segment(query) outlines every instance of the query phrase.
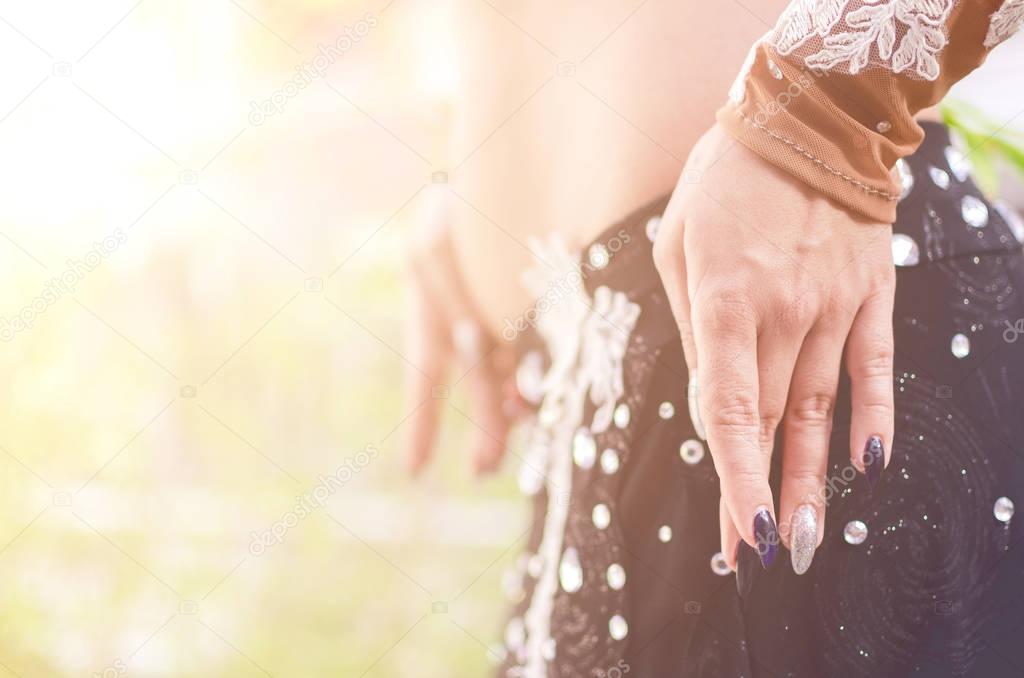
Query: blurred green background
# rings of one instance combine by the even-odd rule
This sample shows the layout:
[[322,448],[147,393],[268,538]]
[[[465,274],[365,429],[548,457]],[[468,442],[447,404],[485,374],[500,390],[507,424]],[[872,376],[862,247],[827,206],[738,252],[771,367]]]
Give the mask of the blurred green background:
[[[0,3],[0,51],[6,64],[0,96],[0,138],[4,192],[0,207],[0,365],[8,395],[0,412],[0,676],[465,676],[486,674],[501,627],[501,574],[517,553],[526,513],[509,472],[486,481],[473,481],[457,448],[467,423],[450,407],[436,464],[416,483],[404,478],[398,448],[405,411],[402,398],[401,255],[424,188],[442,160],[454,68],[443,2],[188,1]],[[355,469],[323,504],[294,521],[287,514],[349,459]],[[279,544],[251,549],[251,537],[290,520]],[[312,62],[322,44],[337,49],[331,64]],[[451,403],[459,408],[464,396],[456,387]]]

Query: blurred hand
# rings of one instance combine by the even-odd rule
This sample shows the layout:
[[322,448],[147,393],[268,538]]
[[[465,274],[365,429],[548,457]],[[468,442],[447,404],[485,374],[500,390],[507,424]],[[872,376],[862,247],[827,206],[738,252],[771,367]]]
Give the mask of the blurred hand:
[[404,444],[405,461],[410,474],[417,474],[431,459],[437,439],[442,406],[447,402],[450,388],[465,380],[470,393],[471,408],[467,415],[471,422],[472,436],[469,444],[472,470],[477,475],[497,469],[503,455],[512,417],[517,415],[520,402],[511,377],[514,371],[515,357],[510,347],[485,335],[461,280],[451,239],[448,190],[432,186],[408,256],[406,339],[406,410],[412,413],[407,423]]
[[[698,433],[706,437],[722,485],[722,550],[733,569],[739,538],[757,550],[765,567],[771,565],[779,537],[793,552],[793,567],[799,574],[806,570],[823,535],[826,468],[833,411],[843,353],[852,384],[851,462],[874,484],[888,459],[893,432],[892,321],[895,275],[891,255],[891,226],[858,218],[765,161],[714,126],[697,144],[667,208],[655,244],[655,260],[677,321],[697,407],[692,411]],[[768,475],[776,430],[781,423],[785,442],[778,531]]]

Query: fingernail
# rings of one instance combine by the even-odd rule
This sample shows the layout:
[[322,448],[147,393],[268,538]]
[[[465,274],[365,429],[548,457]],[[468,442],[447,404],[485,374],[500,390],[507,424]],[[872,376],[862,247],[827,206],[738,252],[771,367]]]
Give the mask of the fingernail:
[[884,446],[881,438],[876,435],[872,435],[867,440],[862,458],[866,477],[870,491],[874,490],[879,480],[885,465],[884,460]]
[[802,504],[794,512],[791,524],[791,561],[794,572],[798,575],[804,574],[809,568],[812,562],[817,543],[817,512],[811,504]]
[[735,554],[736,566],[736,580],[737,592],[741,599],[746,599],[752,591],[753,585],[753,581],[757,571],[759,563],[755,551],[744,542],[740,541],[737,545]]
[[779,537],[776,524],[767,507],[761,507],[756,511],[753,522],[753,528],[757,553],[763,568],[767,569],[774,563],[779,542]]
[[690,419],[697,437],[703,441],[707,440],[706,431],[700,416],[699,407],[697,369],[690,370],[690,378],[688,383],[687,394],[688,407]]

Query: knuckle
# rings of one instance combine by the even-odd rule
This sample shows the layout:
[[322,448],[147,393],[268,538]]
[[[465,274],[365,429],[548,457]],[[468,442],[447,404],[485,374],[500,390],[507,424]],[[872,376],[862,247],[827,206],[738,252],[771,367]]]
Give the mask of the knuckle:
[[729,329],[750,322],[755,314],[746,289],[734,284],[712,287],[701,294],[697,301],[700,316],[711,328]]
[[776,432],[781,419],[781,415],[774,413],[760,413],[759,442],[762,448],[770,450],[774,442]]
[[719,397],[712,405],[708,424],[720,430],[734,432],[738,434],[748,434],[752,431],[759,430],[759,421],[757,404],[749,394],[741,393],[732,393],[734,394]]
[[869,346],[863,357],[853,368],[852,376],[861,379],[890,378],[893,372],[894,354],[894,348],[890,342],[878,340]]
[[821,426],[830,423],[835,401],[835,394],[822,390],[799,397],[793,402],[789,413],[794,422],[801,425]]

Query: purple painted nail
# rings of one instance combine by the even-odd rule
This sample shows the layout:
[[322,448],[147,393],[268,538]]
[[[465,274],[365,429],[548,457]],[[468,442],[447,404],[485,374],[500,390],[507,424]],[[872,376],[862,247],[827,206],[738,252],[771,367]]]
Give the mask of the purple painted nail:
[[753,582],[758,562],[755,551],[744,542],[740,541],[737,545],[736,550],[736,580],[737,590],[740,598],[745,600],[751,593],[753,586]]
[[880,478],[885,465],[884,458],[884,446],[881,438],[876,435],[872,435],[867,440],[862,458],[866,477],[869,486],[869,490],[873,492]]
[[777,554],[778,545],[780,541],[776,524],[769,510],[765,507],[761,507],[756,511],[753,522],[753,528],[756,545],[757,554],[764,569],[769,568],[773,563]]

